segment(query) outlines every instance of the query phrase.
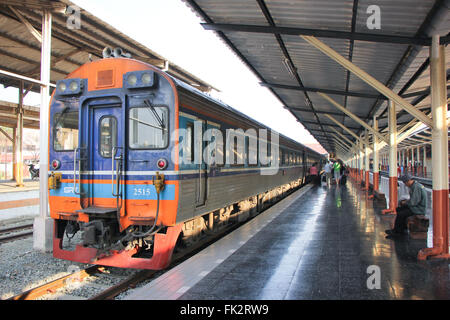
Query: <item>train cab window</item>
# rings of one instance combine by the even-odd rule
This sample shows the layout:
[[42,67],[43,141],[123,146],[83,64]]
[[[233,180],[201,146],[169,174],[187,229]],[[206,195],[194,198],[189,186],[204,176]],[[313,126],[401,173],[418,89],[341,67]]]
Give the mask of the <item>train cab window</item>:
[[117,145],[117,121],[115,117],[111,116],[105,116],[100,119],[99,129],[100,139],[100,144],[99,151],[101,156],[107,158],[112,158],[112,148]]
[[55,151],[71,151],[78,147],[78,131],[79,133],[78,124],[79,120],[78,115],[78,111],[68,111],[69,109],[68,107],[61,112],[54,115],[53,122],[53,146]]
[[129,146],[133,149],[162,149],[168,146],[169,139],[168,128],[169,130],[168,119],[169,112],[167,107],[150,105],[143,107],[138,107],[130,108],[129,113]]

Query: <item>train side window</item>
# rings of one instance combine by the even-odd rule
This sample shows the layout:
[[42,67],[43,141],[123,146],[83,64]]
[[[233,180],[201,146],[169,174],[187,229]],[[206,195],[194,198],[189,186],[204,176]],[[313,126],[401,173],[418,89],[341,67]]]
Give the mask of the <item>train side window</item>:
[[129,109],[129,146],[133,149],[162,149],[167,148],[169,140],[169,125],[168,121],[169,117],[169,112],[167,107],[163,106],[151,106],[139,107],[134,107]]
[[247,165],[251,166],[255,166],[258,165],[258,158],[259,160],[258,153],[258,141],[257,137],[251,136],[247,136],[245,137],[246,151],[246,159]]
[[107,158],[112,158],[112,148],[117,145],[117,119],[112,116],[105,116],[100,119],[99,129],[100,139],[100,144],[99,151],[101,156]]
[[72,112],[63,111],[54,115],[53,122],[53,146],[55,151],[72,151],[78,147],[78,138],[79,128],[78,130],[79,115],[78,111]]
[[187,162],[192,162],[194,159],[194,124],[191,122],[187,122],[186,127],[186,134],[184,138],[185,140],[186,138],[183,148],[184,156],[185,154]]

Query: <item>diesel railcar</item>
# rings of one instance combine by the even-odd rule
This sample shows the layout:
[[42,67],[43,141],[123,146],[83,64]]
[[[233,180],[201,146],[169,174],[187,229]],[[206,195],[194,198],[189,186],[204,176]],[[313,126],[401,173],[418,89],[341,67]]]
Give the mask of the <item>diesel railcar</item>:
[[[74,261],[127,268],[162,269],[169,264],[175,246],[189,246],[206,233],[213,233],[233,222],[245,220],[290,189],[304,183],[309,167],[315,162],[322,163],[323,157],[305,146],[281,135],[277,141],[271,139],[270,131],[264,138],[261,131],[268,128],[204,93],[150,65],[130,58],[112,57],[85,64],[57,83],[50,105],[49,180],[49,194],[50,214],[54,222],[53,257]],[[256,131],[256,145],[247,134],[249,129]],[[243,131],[243,148],[236,147]],[[208,132],[216,133],[213,139],[205,137]],[[229,138],[231,129],[241,129],[233,132],[237,136]],[[208,161],[208,155],[214,155],[215,162]],[[267,153],[261,153],[261,148],[267,148]]]

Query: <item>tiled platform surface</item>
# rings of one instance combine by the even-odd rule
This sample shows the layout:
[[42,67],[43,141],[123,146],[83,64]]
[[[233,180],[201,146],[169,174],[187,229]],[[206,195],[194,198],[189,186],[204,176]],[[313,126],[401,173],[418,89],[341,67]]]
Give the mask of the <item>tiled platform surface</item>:
[[[190,299],[194,300],[217,299],[394,299],[450,299],[450,261],[430,261],[420,262],[416,260],[417,251],[426,246],[425,240],[414,240],[406,236],[393,240],[385,238],[384,230],[388,228],[393,217],[379,215],[380,208],[374,208],[372,200],[367,200],[366,194],[349,181],[346,186],[329,188],[314,187],[302,197],[296,199],[275,218],[226,259],[192,286],[187,286],[169,299]],[[373,272],[369,266],[378,266],[380,273],[380,289],[369,289],[367,283],[375,284]],[[134,298],[145,299],[146,289],[150,295],[151,289],[144,287]],[[197,277],[201,270],[197,268],[190,274],[184,274],[185,279]]]

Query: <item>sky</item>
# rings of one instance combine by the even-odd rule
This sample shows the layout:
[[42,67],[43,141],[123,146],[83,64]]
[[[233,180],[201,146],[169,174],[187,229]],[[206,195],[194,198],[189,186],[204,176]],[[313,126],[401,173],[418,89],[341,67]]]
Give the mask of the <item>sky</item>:
[[[259,85],[259,81],[255,76],[214,32],[205,30],[200,26],[201,19],[181,0],[128,0],[124,6],[124,0],[71,0],[77,5],[95,15],[112,26],[145,46],[220,90],[210,94],[254,119],[283,134],[306,145],[317,143],[315,139],[309,134],[290,112],[283,108],[282,103],[266,88]],[[0,90],[1,99],[16,102],[18,93],[14,89],[6,90]],[[34,105],[39,103],[35,95],[29,94],[25,99],[24,103]],[[81,24],[83,18],[81,13]]]

